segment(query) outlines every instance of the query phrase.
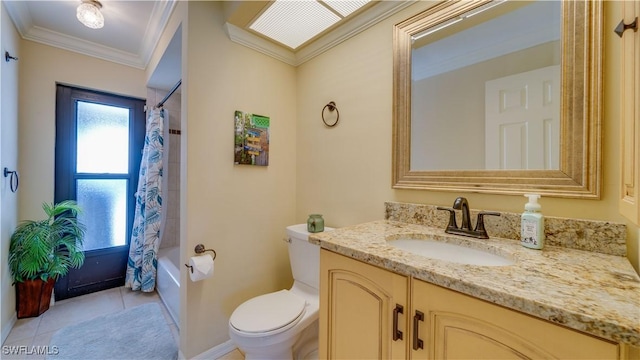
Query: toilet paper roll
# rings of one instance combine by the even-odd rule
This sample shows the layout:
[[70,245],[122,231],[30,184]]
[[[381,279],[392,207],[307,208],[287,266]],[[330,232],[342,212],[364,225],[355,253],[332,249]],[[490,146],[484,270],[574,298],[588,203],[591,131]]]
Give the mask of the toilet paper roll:
[[189,275],[191,280],[195,282],[208,278],[213,276],[214,268],[214,261],[210,254],[203,254],[205,255],[196,256],[189,258],[189,264],[192,268],[193,271],[189,271]]

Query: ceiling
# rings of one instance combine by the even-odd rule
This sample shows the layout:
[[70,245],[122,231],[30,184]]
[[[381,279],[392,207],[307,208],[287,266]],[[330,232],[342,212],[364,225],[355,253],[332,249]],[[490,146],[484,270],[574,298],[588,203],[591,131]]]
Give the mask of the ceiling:
[[77,0],[31,1],[10,1],[3,2],[18,31],[23,38],[138,68],[144,69],[148,62],[175,4],[175,0],[155,1],[102,1],[102,11],[106,22],[102,29],[90,29],[81,24],[76,18],[76,8],[81,2]]
[[[22,38],[122,64],[142,69],[146,68],[163,30],[178,0],[102,0],[102,11],[106,24],[100,29],[90,29],[81,24],[76,18],[76,9],[81,0],[46,0],[42,1],[22,0],[1,0]],[[235,1],[223,3],[229,19],[226,29],[232,41],[238,42],[293,65],[297,65],[364,29],[378,21],[409,5],[413,1],[372,1],[371,11],[363,11],[325,32],[320,39],[312,38],[313,46],[294,52],[273,41],[268,44],[260,43],[268,40],[258,38],[247,31],[249,20],[255,17],[270,1]],[[181,42],[180,36],[174,36],[158,67],[173,71],[155,71],[150,80],[148,86],[163,89],[170,89],[180,77],[179,71]],[[240,25],[239,14],[246,18]],[[342,31],[332,31],[343,27]]]

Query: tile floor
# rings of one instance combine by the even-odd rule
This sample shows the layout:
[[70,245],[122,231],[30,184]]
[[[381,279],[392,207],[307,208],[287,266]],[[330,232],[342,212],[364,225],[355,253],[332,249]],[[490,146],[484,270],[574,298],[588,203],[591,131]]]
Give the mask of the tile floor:
[[237,349],[234,350],[228,353],[217,359],[215,360],[244,360],[245,358],[243,354]]
[[26,346],[28,350],[35,347],[48,345],[53,334],[58,330],[66,326],[88,320],[94,317],[120,311],[124,309],[151,302],[159,302],[177,344],[179,343],[179,333],[176,325],[156,293],[144,293],[137,291],[132,291],[127,288],[119,287],[65,300],[59,301],[39,317],[34,318],[18,319],[3,345],[3,349],[0,353],[0,359],[26,359],[31,360],[44,359],[45,355],[34,354],[37,351],[31,350],[32,354],[9,355],[5,354],[6,346]]
[[[164,315],[177,344],[179,344],[179,330],[156,292],[148,293],[133,291],[124,287],[119,287],[65,300],[59,301],[40,316],[35,318],[18,319],[4,343],[0,355],[0,359],[14,359],[35,360],[44,359],[45,355],[34,354],[38,346],[48,346],[53,333],[66,326],[78,323],[99,316],[120,311],[129,308],[151,302],[159,302]],[[5,354],[5,347],[25,346],[33,353],[16,355]],[[243,354],[237,349],[216,360],[244,360]]]

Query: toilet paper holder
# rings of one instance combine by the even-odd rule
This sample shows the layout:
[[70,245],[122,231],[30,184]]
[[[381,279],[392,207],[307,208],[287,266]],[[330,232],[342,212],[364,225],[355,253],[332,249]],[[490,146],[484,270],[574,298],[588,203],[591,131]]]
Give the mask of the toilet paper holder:
[[[209,251],[213,252],[213,260],[215,260],[217,256],[217,254],[215,250],[211,249],[206,249],[204,245],[202,244],[197,244],[194,249],[195,253],[198,254],[202,254],[207,251]],[[193,273],[193,267],[185,263],[184,265],[188,268],[190,269],[191,273]]]

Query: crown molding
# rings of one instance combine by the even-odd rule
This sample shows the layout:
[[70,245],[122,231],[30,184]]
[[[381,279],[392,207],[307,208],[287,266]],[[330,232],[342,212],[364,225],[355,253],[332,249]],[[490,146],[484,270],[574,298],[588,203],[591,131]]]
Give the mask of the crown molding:
[[146,67],[151,59],[154,50],[157,46],[159,41],[173,11],[177,3],[177,0],[165,0],[163,1],[157,1],[154,6],[143,40],[140,56]]
[[245,46],[279,60],[290,65],[297,66],[296,56],[294,52],[286,48],[268,40],[262,38],[252,33],[230,23],[225,23],[225,29],[229,37],[232,41]]
[[99,44],[75,37],[60,33],[36,26],[32,26],[23,37],[24,39],[86,55],[121,64],[137,68],[144,69],[146,65],[143,63],[138,54],[131,53]]
[[27,3],[23,1],[3,1],[2,3],[5,7],[17,30],[20,35],[24,38],[27,30],[33,27],[33,23],[32,18],[29,12]]
[[417,0],[405,0],[403,1],[381,1],[375,6],[368,9],[345,24],[340,26],[295,52],[281,45],[258,36],[246,30],[229,23],[224,24],[230,40],[294,66],[300,65],[332,48],[413,4]]
[[[166,0],[157,2],[154,6],[143,40],[140,53],[136,54],[123,51],[39,27],[34,26],[26,2],[22,1],[4,1],[3,3],[22,38],[44,44],[118,63],[136,68],[145,69],[149,61],[178,0]],[[380,1],[376,6],[372,7],[350,21],[316,40],[296,52],[254,34],[229,23],[224,25],[230,40],[253,49],[291,65],[297,66],[315,57],[407,7],[417,0],[404,0],[402,1]]]
[[26,1],[3,1],[8,13],[22,38],[28,40],[82,54],[141,69],[145,69],[159,40],[173,10],[177,0],[156,1],[144,35],[140,53],[131,53],[78,38],[33,25]]
[[413,4],[417,1],[415,0],[404,0],[402,1],[380,1],[374,6],[366,10],[361,14],[355,17],[349,21],[297,51],[296,54],[297,66],[317,56],[362,32]]

